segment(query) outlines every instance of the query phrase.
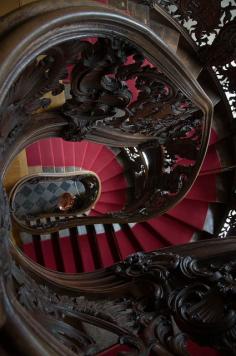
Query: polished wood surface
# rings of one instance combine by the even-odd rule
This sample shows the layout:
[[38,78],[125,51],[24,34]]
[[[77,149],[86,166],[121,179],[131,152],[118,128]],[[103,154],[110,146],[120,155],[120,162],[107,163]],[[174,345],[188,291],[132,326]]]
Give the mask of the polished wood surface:
[[26,156],[25,150],[23,150],[17,156],[10,165],[8,169],[7,174],[4,180],[4,185],[8,193],[10,192],[10,191],[13,187],[20,179],[29,174]]
[[15,10],[23,6],[24,5],[38,1],[36,0],[11,0],[5,1],[7,0],[2,0],[0,3],[0,16],[2,16],[10,12],[11,11]]
[[[60,227],[52,232],[50,241],[57,272],[45,268],[39,232],[33,235],[37,263],[27,258],[10,236],[11,230],[9,205],[4,190],[0,188],[0,285],[0,338],[2,351],[8,355],[17,354],[37,356],[98,354],[106,348],[101,342],[101,335],[109,340],[108,332],[113,332],[115,342],[127,346],[129,355],[187,355],[186,337],[203,345],[213,347],[229,355],[236,355],[236,320],[235,289],[236,284],[235,237],[205,240],[146,253],[138,251],[140,246],[129,228],[129,222],[144,221],[171,208],[182,199],[195,180],[206,152],[214,106],[216,110],[222,105],[231,130],[235,126],[232,120],[235,110],[235,69],[231,63],[235,56],[235,21],[232,17],[232,5],[223,8],[218,1],[203,2],[179,1],[170,16],[169,10],[170,1],[132,1],[134,6],[141,3],[145,9],[145,24],[130,16],[123,11],[93,2],[80,3],[74,0],[45,0],[31,4],[26,8],[1,19],[0,92],[0,133],[1,175],[3,180],[11,161],[28,145],[42,138],[59,136],[71,141],[89,139],[122,149],[124,161],[130,169],[129,173],[133,183],[126,206],[122,211],[98,217],[84,217],[64,226],[70,229],[70,241],[78,258],[76,269],[81,272],[81,255],[76,247],[75,228],[84,223],[96,271],[89,273],[66,274],[60,242]],[[94,222],[102,222],[115,265],[104,269]],[[136,251],[123,261],[113,223],[120,222]],[[64,90],[63,81],[69,65],[74,65],[71,77],[70,97],[63,97],[52,107],[48,95],[59,96]],[[6,180],[7,186],[26,170],[24,152],[10,169],[12,176]],[[166,36],[160,34],[168,27],[173,29],[173,36],[179,39],[175,54],[168,30]],[[136,78],[137,99],[133,97],[127,82]],[[194,24],[189,33],[180,25],[190,18]],[[208,33],[214,33],[216,38],[212,46],[208,40]],[[162,25],[153,32],[151,25],[152,20]],[[235,203],[233,199],[229,208],[233,218]],[[78,42],[78,36],[87,36],[90,40]],[[11,10],[11,3],[6,3],[3,12]],[[230,228],[226,217],[224,224],[226,233]],[[229,102],[225,95],[226,91],[233,93]],[[213,72],[212,66],[216,66],[218,74]],[[25,2],[21,1],[15,4],[20,6]],[[96,41],[91,41],[91,36],[96,37]],[[100,334],[93,332],[96,327]]]

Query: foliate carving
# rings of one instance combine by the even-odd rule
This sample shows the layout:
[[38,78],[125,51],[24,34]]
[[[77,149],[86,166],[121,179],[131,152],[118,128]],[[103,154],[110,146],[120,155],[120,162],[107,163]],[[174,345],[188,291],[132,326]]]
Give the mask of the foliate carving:
[[[65,138],[71,140],[81,140],[93,129],[97,127],[109,127],[125,133],[153,136],[158,140],[161,134],[160,143],[163,143],[165,133],[183,123],[197,109],[158,69],[147,63],[137,49],[124,41],[113,39],[99,39],[94,43],[87,42],[81,50],[80,59],[73,68],[71,82],[71,98],[63,106],[62,111],[69,121],[69,129],[65,134]],[[133,90],[128,86],[128,81],[133,81]]]
[[236,78],[236,61],[233,61],[223,66],[215,67],[214,66],[214,70],[219,81],[222,86],[222,90],[223,89],[229,104],[230,108],[231,109],[233,118],[236,118]]
[[118,67],[124,63],[127,58],[127,51],[130,51],[130,47],[125,41],[102,39],[98,39],[95,43],[85,42],[80,54],[80,58],[74,67],[72,74],[71,85],[71,91],[72,99],[68,100],[62,109],[63,113],[69,120],[69,131],[65,134],[65,138],[71,140],[81,140],[97,123],[105,124],[106,120],[109,122],[116,120],[119,122],[119,119],[125,116],[124,108],[128,105],[132,96],[126,84],[117,78],[115,73]]
[[213,43],[208,49],[202,52],[202,57],[204,57],[204,61],[209,65],[218,67],[219,66],[223,66],[233,61],[236,57],[236,51],[235,47],[236,41],[236,20],[233,20],[225,25],[220,31]]
[[[71,326],[68,322],[67,315],[77,319],[81,322],[85,321],[105,329],[112,327],[113,332],[120,336],[120,343],[126,343],[137,351],[132,354],[137,355],[144,353],[148,354],[153,350],[160,353],[168,352],[177,355],[187,355],[187,341],[189,337],[204,345],[211,346],[232,354],[236,354],[236,306],[234,301],[236,292],[236,259],[214,255],[210,260],[204,259],[195,259],[190,256],[182,256],[167,252],[153,252],[133,254],[110,270],[119,279],[118,284],[121,288],[131,283],[133,292],[136,293],[136,297],[124,294],[122,299],[116,298],[111,286],[111,295],[105,299],[99,297],[96,293],[96,300],[84,296],[62,295],[58,293],[50,287],[39,284],[23,271],[15,266],[13,271],[17,284],[19,301],[49,330],[60,334],[64,328],[69,331]],[[78,330],[74,329],[73,336],[78,332],[76,348],[72,342],[65,343],[69,334],[64,333],[64,337],[60,340],[74,349],[79,355],[81,351],[96,350],[94,342]],[[100,288],[104,289],[104,279]]]
[[[78,353],[88,355],[97,354],[96,341],[90,338],[79,329],[72,328],[67,316],[74,318],[80,324],[84,322],[115,333],[119,336],[121,343],[126,343],[136,350],[133,354],[138,356],[142,352],[146,351],[146,347],[142,341],[137,336],[143,325],[149,324],[153,317],[153,314],[145,311],[145,304],[141,301],[136,300],[133,298],[119,298],[114,299],[90,298],[83,296],[76,296],[62,295],[45,285],[39,284],[21,269],[14,265],[13,274],[18,286],[18,298],[21,304],[44,325],[47,329],[55,334],[59,339],[62,342]],[[77,343],[71,341],[71,334],[66,333],[68,330],[72,332],[72,336],[76,333],[77,337]],[[59,338],[62,331],[65,338]]]
[[188,0],[155,0],[145,1],[148,6],[156,7],[154,5],[159,5],[165,9],[174,19],[184,26],[196,43],[201,46],[210,45],[220,30],[224,26],[233,19],[234,15],[233,10],[234,12],[235,7],[230,0],[223,3],[220,1],[211,0],[206,3],[204,0],[198,0],[194,1]]
[[155,8],[155,4],[163,7],[171,16],[174,19],[182,25],[199,48],[199,55],[203,63],[209,66],[217,67],[216,72],[217,77],[222,87],[223,95],[225,94],[232,112],[233,117],[236,118],[236,104],[235,81],[236,74],[235,72],[236,64],[231,62],[236,59],[235,44],[235,14],[236,4],[234,0],[219,1],[211,0],[210,1],[198,0],[193,1],[189,0],[153,0],[147,1],[145,0],[140,2]]
[[218,236],[221,238],[224,238],[228,236],[232,236],[235,235],[236,219],[236,210],[232,209],[231,208],[228,212],[226,217],[221,228]]
[[[131,156],[130,152],[134,149],[125,149],[128,157],[135,173],[135,182],[144,185],[144,189],[148,187],[145,194],[141,194],[138,201],[138,206],[133,201],[132,206],[127,206],[124,211],[111,213],[113,217],[121,217],[127,219],[132,219],[136,217],[148,216],[154,212],[167,209],[173,199],[178,196],[191,178],[201,145],[202,129],[202,122],[201,113],[197,112],[192,114],[191,118],[185,120],[185,124],[180,123],[171,130],[164,132],[158,137],[158,141],[151,141],[139,146]],[[149,162],[148,170],[142,168],[139,164],[139,155],[148,151],[147,155]],[[148,171],[151,176],[145,179],[145,174],[147,177]],[[163,139],[160,146],[159,141]],[[155,172],[155,175],[151,173],[149,172]]]
[[129,256],[122,264],[117,264],[119,265],[115,266],[116,273],[136,277],[136,276],[140,276],[148,271],[151,264],[151,259],[143,253],[140,252]]
[[[120,143],[127,142],[129,137],[143,143],[151,142],[160,160],[158,168],[154,167],[152,172],[157,171],[161,179],[156,179],[150,175],[147,183],[147,162],[136,157],[142,151],[138,148],[127,148],[126,152],[130,163],[134,161],[134,178],[136,186],[148,184],[150,192],[139,199],[145,189],[135,189],[135,206],[118,214],[118,217],[143,217],[171,205],[173,199],[177,199],[187,185],[189,186],[193,176],[193,168],[198,162],[202,153],[202,147],[203,114],[166,76],[162,71],[144,58],[138,48],[126,41],[111,37],[106,38],[90,38],[82,40],[69,41],[52,48],[38,57],[34,62],[30,64],[16,81],[5,101],[0,115],[6,126],[2,128],[1,134],[4,141],[3,152],[17,138],[32,115],[44,108],[68,123],[61,133],[65,140],[78,141],[90,136],[102,138],[109,141],[110,134],[117,138]],[[50,100],[45,98],[45,94],[59,95],[67,85],[64,105],[54,110],[49,109]],[[50,228],[52,224],[48,222],[39,228]],[[164,160],[165,156],[170,156],[172,160]],[[150,162],[149,170],[153,169]],[[184,165],[179,161],[184,160]]]
[[[236,259],[214,255],[210,260],[204,259],[195,259],[190,256],[183,256],[166,252],[153,252],[151,253],[139,253],[129,256],[126,260],[111,268],[120,288],[131,283],[132,287],[132,297],[124,294],[122,299],[117,299],[109,282],[107,288],[111,288],[111,294],[105,299],[96,295],[96,300],[87,297],[59,294],[51,287],[41,285],[20,269],[14,267],[14,275],[18,285],[17,289],[20,302],[43,324],[48,325],[43,318],[50,319],[55,331],[63,325],[58,322],[68,323],[67,315],[77,319],[103,328],[112,327],[113,332],[120,336],[120,343],[126,343],[136,350],[133,355],[138,355],[142,352],[149,353],[152,349],[159,353],[167,352],[177,355],[187,355],[186,343],[189,336],[203,345],[211,346],[232,354],[236,354],[236,306],[234,301],[236,292]],[[79,333],[79,347],[91,347],[95,345]],[[104,289],[104,280],[101,288]]]
[[40,55],[29,65],[26,68],[17,79],[9,91],[0,109],[1,130],[0,134],[1,154],[3,154],[22,131],[23,128],[35,113],[46,109],[47,110],[52,100],[44,96],[49,93],[56,96],[63,92],[64,86],[62,82],[68,75],[68,65],[76,59],[81,48],[85,44],[72,40],[55,48],[51,48],[47,52]]
[[[72,68],[69,83],[71,97],[66,99],[65,104],[60,108],[60,112],[69,123],[62,136],[67,140],[76,141],[81,140],[100,129],[105,130],[109,136],[109,129],[127,142],[129,135],[133,137],[147,138],[152,144],[160,157],[159,171],[160,179],[150,179],[149,185],[152,189],[150,196],[144,194],[142,200],[129,211],[115,212],[112,217],[130,218],[136,216],[147,216],[157,210],[163,209],[170,205],[173,198],[180,194],[185,186],[191,179],[193,172],[192,168],[197,162],[202,142],[203,114],[198,109],[161,71],[146,60],[136,47],[125,41],[114,38],[95,38],[85,41],[77,41],[77,55],[71,63]],[[139,148],[127,148],[126,152],[130,163],[134,162],[134,179],[137,184],[146,184],[147,169],[142,162],[138,163],[137,152]],[[160,152],[165,150],[168,155],[172,157],[171,161],[163,160]],[[65,55],[68,44],[64,44],[62,51]],[[136,189],[136,204],[138,199],[138,194]],[[184,160],[184,166],[180,163],[181,159]],[[68,64],[68,59],[63,62]]]
[[124,147],[122,150],[122,159],[126,162],[128,161],[127,165],[131,168],[130,173],[131,176],[132,174],[132,179],[134,183],[134,187],[133,187],[135,199],[140,199],[143,194],[143,190],[146,188],[148,170],[147,163],[144,158],[143,156],[141,147]]
[[195,36],[196,40],[202,43],[209,33],[214,32],[215,28],[219,25],[220,18],[222,13],[221,12],[221,6],[220,1],[209,0],[207,3],[202,0],[192,1],[190,0],[179,0],[177,3],[179,14],[181,18],[182,23],[186,22],[190,19],[192,19],[198,23],[193,27],[191,35]]
[[[157,336],[158,340],[160,340],[161,345],[166,346],[167,351],[171,351],[176,355],[188,355],[187,348],[187,339],[188,339],[187,335],[179,331],[178,333],[178,328],[173,321],[170,316],[168,316],[164,314],[159,316],[155,319],[155,332]],[[176,329],[175,333],[174,331],[174,326]],[[155,343],[154,342],[153,347],[155,347]]]
[[49,331],[55,336],[57,340],[63,344],[75,354],[79,355],[88,356],[97,355],[99,351],[95,344],[93,339],[89,336],[82,330],[79,330],[75,327],[67,323],[63,320],[59,321],[52,317],[45,314],[37,314],[36,320],[41,323],[44,328]]
[[233,117],[236,117],[236,61],[236,49],[235,51],[236,43],[236,19],[228,23],[222,28],[211,46],[199,52],[204,61],[207,65],[212,66],[220,83],[228,101],[232,112]]
[[[236,282],[235,278],[236,266],[236,260],[233,259],[224,263],[223,260],[217,261],[217,258],[210,261],[204,261],[196,260],[188,256],[184,257],[172,254],[154,252],[154,253],[132,256],[125,261],[119,264],[116,268],[116,273],[121,274],[127,278],[141,279],[153,286],[153,293],[149,294],[150,302],[155,308],[155,312],[159,319],[154,329],[159,327],[161,330],[156,329],[155,333],[156,337],[156,345],[160,344],[168,350],[171,349],[174,354],[184,354],[183,343],[184,345],[187,337],[182,334],[173,335],[175,322],[179,328],[192,338],[204,345],[212,346],[232,354],[236,354],[236,307],[233,301],[236,293]],[[167,330],[171,325],[173,327],[172,332]],[[161,337],[166,334],[169,334],[169,338]],[[147,333],[150,337],[150,324]],[[172,339],[177,342],[170,342],[170,334]],[[148,259],[148,268],[146,262]]]

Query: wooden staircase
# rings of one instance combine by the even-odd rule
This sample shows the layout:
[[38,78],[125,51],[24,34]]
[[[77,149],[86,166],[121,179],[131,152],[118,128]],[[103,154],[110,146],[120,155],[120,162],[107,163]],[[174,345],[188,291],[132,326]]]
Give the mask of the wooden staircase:
[[[32,235],[25,233],[21,233],[21,245],[25,254],[45,267],[67,273],[90,272],[96,269],[107,267],[124,259],[130,254],[140,251],[147,252],[165,247],[186,243],[202,239],[207,239],[216,234],[220,224],[220,219],[224,206],[228,204],[230,196],[230,189],[227,190],[227,183],[231,179],[231,172],[222,171],[223,164],[220,158],[219,149],[227,145],[227,140],[219,140],[215,131],[213,129],[206,157],[199,175],[190,191],[182,201],[175,207],[162,216],[151,219],[141,223],[125,224],[99,224],[75,227],[62,230],[52,234],[40,235]],[[125,205],[127,192],[130,187],[128,181],[129,172],[122,165],[119,149],[112,150],[102,145],[86,141],[79,143],[73,143],[54,138],[39,141],[28,147],[26,151],[29,172],[70,172],[81,168],[93,171],[101,178],[102,192],[99,200],[89,214],[98,216],[111,211],[119,210]]]
[[[235,11],[234,1],[222,2],[187,1],[101,0],[84,4],[76,0],[43,1],[21,8],[29,0],[15,1],[19,10],[1,19],[0,34],[3,49],[0,58],[0,173],[7,179],[9,163],[26,152],[28,173],[69,173],[84,169],[95,172],[101,181],[101,195],[95,205],[74,223],[48,231],[31,226],[31,231],[15,226],[10,231],[10,212],[4,191],[0,188],[0,248],[0,354],[45,355],[71,356],[75,354],[107,356],[124,355],[142,356],[147,355],[177,356],[219,355],[217,349],[228,355],[236,355],[235,256],[235,238],[219,238],[222,226],[229,225],[227,211],[235,208],[235,124],[233,119],[236,105],[235,70]],[[232,222],[225,235],[235,235],[236,221]],[[61,219],[46,218],[51,225]]]

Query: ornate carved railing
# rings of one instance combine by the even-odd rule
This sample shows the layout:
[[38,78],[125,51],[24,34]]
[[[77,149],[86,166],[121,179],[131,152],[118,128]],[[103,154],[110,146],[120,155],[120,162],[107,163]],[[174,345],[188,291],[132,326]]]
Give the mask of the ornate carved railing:
[[[190,2],[172,1],[143,1],[144,19],[138,12],[140,1],[130,1],[126,12],[94,2],[62,1],[46,1],[37,2],[1,18],[0,31],[1,50],[0,63],[0,137],[1,174],[2,180],[12,159],[24,148],[42,137],[59,137],[73,141],[86,139],[121,148],[123,159],[131,166],[130,177],[135,183],[124,210],[99,217],[77,217],[69,227],[83,224],[145,221],[149,217],[165,212],[183,198],[195,180],[206,152],[214,106],[218,104],[224,93],[210,67],[214,66],[221,81],[232,71],[233,46],[222,54],[222,42],[234,28],[234,23],[229,23],[219,33],[212,46],[198,51],[184,31],[164,10],[172,11],[169,5],[175,5],[174,12],[178,19],[180,11],[197,15],[198,25],[195,36],[198,43],[209,31],[200,0],[198,9],[194,12]],[[235,354],[235,238],[201,242],[145,254],[137,253],[112,267],[88,274],[69,275],[49,271],[31,261],[20,252],[10,238],[11,226],[8,199],[1,185],[0,268],[0,316],[2,349],[7,355],[12,351],[29,355],[53,355],[96,354],[115,343],[128,345],[128,355],[147,355],[151,352],[161,355],[187,354],[186,336],[202,344]],[[223,90],[235,91],[233,78],[223,83]],[[65,100],[61,106],[53,105],[54,98],[63,92]],[[93,332],[93,326],[100,330],[100,336]],[[227,20],[231,20],[232,5]],[[103,344],[101,339],[112,340]],[[219,20],[219,16],[214,13],[214,18]],[[223,106],[223,113],[229,110]],[[234,113],[234,100],[231,106]]]
[[[157,182],[152,184],[153,188],[144,191],[145,198],[133,207],[128,207],[114,216],[107,214],[103,220],[107,222],[116,219],[124,222],[141,220],[154,214],[163,212],[178,201],[190,187],[196,176],[205,153],[212,112],[212,104],[203,89],[187,69],[183,70],[182,64],[161,41],[159,37],[148,28],[120,13],[112,13],[104,7],[93,8],[93,4],[90,11],[97,11],[101,16],[101,34],[94,31],[93,20],[89,20],[86,29],[73,27],[69,20],[57,27],[51,29],[56,33],[49,43],[46,35],[42,30],[42,36],[46,36],[41,44],[40,36],[37,36],[37,43],[30,39],[30,43],[34,43],[35,47],[30,49],[29,53],[18,57],[17,62],[22,61],[21,71],[12,78],[12,84],[5,78],[11,89],[2,93],[2,121],[7,123],[3,124],[2,135],[6,140],[3,150],[8,156],[14,149],[14,143],[24,130],[32,131],[32,122],[42,138],[45,113],[39,114],[39,110],[46,109],[45,135],[52,135],[47,126],[55,124],[55,135],[63,137],[68,140],[80,140],[85,138],[118,146],[145,144],[151,141],[158,158],[159,166],[155,173]],[[61,82],[68,74],[68,66],[72,67],[70,86],[70,97],[65,99],[65,104],[55,110],[48,107],[50,100],[42,96],[49,92],[55,96],[61,93],[64,88]],[[89,9],[78,12],[78,21],[84,22],[88,15]],[[184,159],[190,162],[183,165],[176,163],[177,152]],[[118,22],[122,20],[128,33],[123,35]],[[22,144],[27,145],[30,136],[35,138],[37,132],[31,132]],[[167,166],[166,155],[174,158]],[[6,116],[11,118],[14,112],[14,119],[5,120]],[[62,129],[58,132],[58,124],[63,125]],[[135,43],[131,37],[135,31]],[[50,115],[52,119],[52,124],[48,120]],[[19,114],[19,119],[15,114],[16,110]],[[60,15],[55,15],[59,22]],[[134,90],[129,89],[132,83]],[[32,56],[27,61],[27,55]],[[9,55],[7,61],[10,65]],[[59,39],[55,39],[58,33]]]
[[[52,272],[47,272],[40,268],[35,268],[29,260],[24,261],[20,258],[23,269],[16,266],[13,267],[13,275],[17,285],[18,299],[15,303],[16,307],[21,303],[32,316],[41,323],[48,330],[53,330],[62,342],[78,353],[98,352],[94,341],[83,334],[81,324],[88,323],[104,330],[108,330],[117,335],[119,342],[127,344],[130,348],[127,354],[148,354],[151,350],[156,354],[170,355],[174,354],[181,355],[187,354],[187,340],[189,335],[202,345],[209,345],[230,353],[235,354],[234,330],[236,325],[234,300],[235,288],[235,238],[226,240],[212,240],[208,242],[206,251],[206,242],[200,242],[150,253],[138,253],[129,257],[124,261],[110,268],[89,274],[84,275],[62,275]],[[46,278],[48,287],[44,285]]]

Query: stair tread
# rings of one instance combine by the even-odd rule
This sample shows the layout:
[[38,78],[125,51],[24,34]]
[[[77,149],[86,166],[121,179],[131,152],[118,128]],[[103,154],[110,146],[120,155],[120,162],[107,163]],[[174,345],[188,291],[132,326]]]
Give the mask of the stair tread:
[[116,163],[118,162],[114,160],[111,163],[110,161],[109,170],[108,168],[99,173],[99,177],[102,182],[102,183],[107,181],[109,179],[113,178],[118,175],[122,173],[123,173],[123,167]]
[[93,167],[92,167],[95,172],[100,175],[100,174],[104,169],[108,167],[111,162],[114,161],[115,161],[117,165],[118,163],[115,157],[116,157],[110,149],[109,149],[105,146],[103,146],[98,159],[94,162]]
[[120,190],[115,190],[108,192],[103,192],[103,190],[99,200],[99,203],[107,203],[118,204],[122,205],[125,203],[126,199],[126,190],[124,189]]
[[114,264],[114,262],[107,239],[107,237],[105,233],[101,233],[103,234],[97,234],[97,238],[100,249],[101,256],[103,263],[104,267],[112,266],[110,265]]
[[60,138],[53,138],[52,141],[52,150],[54,159],[54,163],[55,167],[65,167],[65,158],[63,146],[63,140]]
[[161,236],[172,244],[175,245],[184,243],[188,243],[191,239],[192,238],[195,231],[195,228],[192,227],[174,219],[166,214],[159,217],[153,218],[147,221],[147,223],[151,225]]
[[123,206],[124,205],[112,203],[103,203],[98,201],[94,208],[97,212],[104,213],[120,210]]
[[216,184],[216,176],[214,175],[206,175],[202,176],[198,176],[194,184],[189,192],[186,196],[185,198],[191,200],[195,200],[209,202],[213,202],[218,201],[217,199]]
[[102,154],[103,146],[103,145],[91,142],[90,142],[87,148],[86,154],[89,162],[88,165],[88,169],[92,171],[95,164],[96,161],[99,160],[99,156]]
[[127,237],[125,233],[121,230],[116,232],[116,237],[121,253],[123,259],[124,259],[129,255],[133,253],[134,253],[133,245]]
[[81,252],[81,256],[83,265],[83,271],[86,272],[91,272],[95,270],[94,262],[91,250],[87,236],[88,235],[80,235],[79,237],[78,235],[78,240],[79,248]]
[[208,208],[208,203],[200,201],[195,201],[193,205],[192,200],[187,199],[183,199],[178,205],[167,212],[167,215],[173,217],[179,221],[191,226],[192,227],[199,230],[202,230],[205,220]]
[[39,142],[36,142],[27,147],[26,152],[27,158],[27,162],[28,166],[42,166],[41,155],[40,151],[40,147]]
[[165,247],[160,241],[157,236],[155,236],[148,231],[144,226],[140,224],[136,224],[132,229],[132,230],[139,242],[142,246],[144,251],[146,252]]
[[100,212],[99,212],[94,208],[92,208],[88,215],[91,216],[100,216],[104,214]]
[[34,261],[36,261],[36,257],[34,247],[32,243],[26,243],[24,244],[23,245],[23,251],[28,257]]
[[64,155],[65,165],[67,167],[74,167],[76,166],[75,157],[75,144],[74,142],[64,141],[63,144]]
[[73,256],[72,247],[71,245],[69,236],[67,237],[60,238],[60,242],[61,250],[63,258],[65,270],[66,273],[76,273],[76,268]]
[[102,191],[105,192],[112,190],[110,189],[114,190],[114,187],[116,187],[120,189],[123,188],[127,187],[127,182],[125,179],[123,172],[114,176],[109,179],[103,180],[102,185]]
[[86,141],[85,140],[83,147],[83,151],[81,157],[81,166],[82,168],[86,168],[87,162],[89,161],[86,161],[86,155],[87,147],[89,143]]
[[198,176],[191,190],[186,196],[187,199],[193,200],[204,201],[210,203],[228,203],[229,199],[229,190],[230,186],[229,182],[230,182],[229,178],[228,173],[222,173],[217,175],[215,174],[206,175]]
[[207,171],[219,169],[221,168],[221,164],[220,159],[218,155],[216,150],[215,145],[211,145],[213,146],[209,146],[207,151],[205,159],[201,168],[201,169],[200,173],[204,173],[202,172]]
[[85,156],[87,145],[87,141],[83,141],[81,142],[76,142],[74,148],[75,146],[75,163],[77,167],[83,167],[83,161]]
[[41,157],[42,166],[45,167],[54,167],[54,161],[52,147],[50,139],[46,139],[44,140],[40,140],[39,142],[39,146]]

